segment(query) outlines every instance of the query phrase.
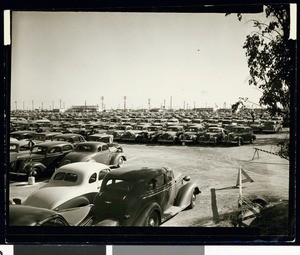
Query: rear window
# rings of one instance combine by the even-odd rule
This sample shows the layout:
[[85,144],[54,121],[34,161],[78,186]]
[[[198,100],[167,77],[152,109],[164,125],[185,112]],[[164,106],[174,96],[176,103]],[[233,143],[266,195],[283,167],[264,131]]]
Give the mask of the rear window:
[[103,187],[108,190],[120,190],[127,191],[131,190],[132,184],[131,182],[120,179],[109,179],[104,185]]
[[54,176],[54,180],[62,180],[68,182],[76,182],[78,178],[78,175],[73,173],[60,172],[58,173]]

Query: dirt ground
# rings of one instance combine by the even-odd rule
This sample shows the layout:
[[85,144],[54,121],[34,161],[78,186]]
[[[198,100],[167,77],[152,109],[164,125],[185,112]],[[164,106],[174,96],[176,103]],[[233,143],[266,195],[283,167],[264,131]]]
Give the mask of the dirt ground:
[[[257,140],[252,144],[245,144],[240,147],[232,146],[219,146],[215,147],[209,146],[156,145],[134,144],[122,144],[128,159],[123,168],[157,167],[166,166],[190,176],[192,181],[198,183],[202,192],[197,198],[195,209],[183,211],[162,225],[163,226],[199,226],[203,227],[226,226],[232,226],[232,222],[228,218],[228,214],[237,211],[237,203],[239,195],[239,189],[235,187],[236,185],[238,173],[240,167],[249,175],[254,182],[248,182],[243,184],[242,195],[247,198],[264,197],[271,203],[275,204],[289,199],[289,161],[278,156],[264,152],[259,151],[259,155],[254,155],[255,148],[278,153],[277,138],[288,138],[289,135],[287,130],[279,134],[261,134],[257,135]],[[25,182],[11,182],[9,190],[9,198],[20,197],[23,201],[33,190],[45,184],[43,182],[37,182],[33,185],[29,185]]]

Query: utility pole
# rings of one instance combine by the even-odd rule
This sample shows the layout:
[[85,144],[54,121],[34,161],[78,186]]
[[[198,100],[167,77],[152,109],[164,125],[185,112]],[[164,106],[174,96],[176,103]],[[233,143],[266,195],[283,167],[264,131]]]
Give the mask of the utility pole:
[[34,100],[32,100],[32,110],[34,110]]
[[126,111],[126,101],[127,97],[125,96],[123,97],[124,101],[124,111]]
[[172,96],[170,96],[170,109],[172,109]]
[[15,110],[17,110],[17,101],[15,101]]
[[102,101],[101,105],[102,111],[104,110],[104,106],[103,99],[104,101],[104,96],[101,96],[101,103]]
[[150,111],[150,104],[151,100],[152,99],[148,98],[148,108]]
[[25,109],[25,104],[23,100],[23,112]]

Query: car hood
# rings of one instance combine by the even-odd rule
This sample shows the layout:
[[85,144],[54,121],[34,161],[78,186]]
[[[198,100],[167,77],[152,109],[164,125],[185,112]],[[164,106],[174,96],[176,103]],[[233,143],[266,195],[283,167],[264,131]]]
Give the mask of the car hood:
[[[23,203],[23,205],[27,205],[37,207],[43,208],[54,209],[58,206],[71,199],[82,194],[84,192],[78,186],[74,186],[68,187],[64,186],[58,187],[60,186],[56,186],[54,187],[44,187],[40,189],[39,189],[30,195]],[[89,190],[85,190],[85,193],[92,192],[92,190],[88,191]],[[98,192],[95,189],[94,192]]]
[[40,159],[45,157],[45,155],[41,154],[34,154],[36,153],[28,154],[30,153],[22,155],[21,155],[17,158],[21,160],[32,159]]
[[217,133],[211,132],[207,132],[206,135],[209,136],[217,136],[219,134]]

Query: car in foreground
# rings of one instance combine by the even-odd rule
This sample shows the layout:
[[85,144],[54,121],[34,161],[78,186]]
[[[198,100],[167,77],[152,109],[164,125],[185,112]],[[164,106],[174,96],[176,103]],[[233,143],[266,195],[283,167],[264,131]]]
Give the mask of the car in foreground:
[[162,167],[160,168],[148,168],[125,170],[116,170],[112,171],[105,176],[102,183],[100,191],[96,196],[94,200],[95,220],[99,225],[116,226],[158,226],[172,217],[181,211],[188,208],[193,208],[196,203],[196,196],[201,193],[200,189],[195,183],[191,182],[189,176],[185,176],[178,172],[170,170],[169,168]]
[[122,167],[124,163],[127,159],[123,151],[118,149],[114,146],[110,147],[105,143],[99,142],[82,142],[75,147],[74,151],[65,156],[60,162],[60,166],[71,163],[78,162],[97,162],[116,167]]
[[62,141],[48,141],[50,142],[45,142],[34,145],[30,152],[19,156],[14,167],[10,170],[10,174],[19,175],[35,176],[37,178],[44,176],[51,176],[55,169],[58,165],[61,159],[67,154],[74,150],[74,146],[70,143]]
[[223,142],[226,144],[235,144],[239,146],[240,146],[245,143],[253,143],[253,142],[256,138],[256,137],[253,133],[252,129],[250,127],[240,126],[235,126],[231,131],[225,138]]
[[58,212],[48,209],[29,206],[12,204],[9,207],[9,219],[8,226],[37,226],[41,227],[78,226],[91,226],[94,218],[93,214],[92,205],[90,205],[68,209]]
[[108,166],[100,163],[92,162],[80,162],[66,165],[59,168],[55,171],[48,183],[43,186],[32,193],[28,197],[22,204],[27,206],[31,206],[50,209],[58,211],[70,208],[84,206],[92,203],[96,194],[99,192],[102,181],[104,177],[111,170]]

